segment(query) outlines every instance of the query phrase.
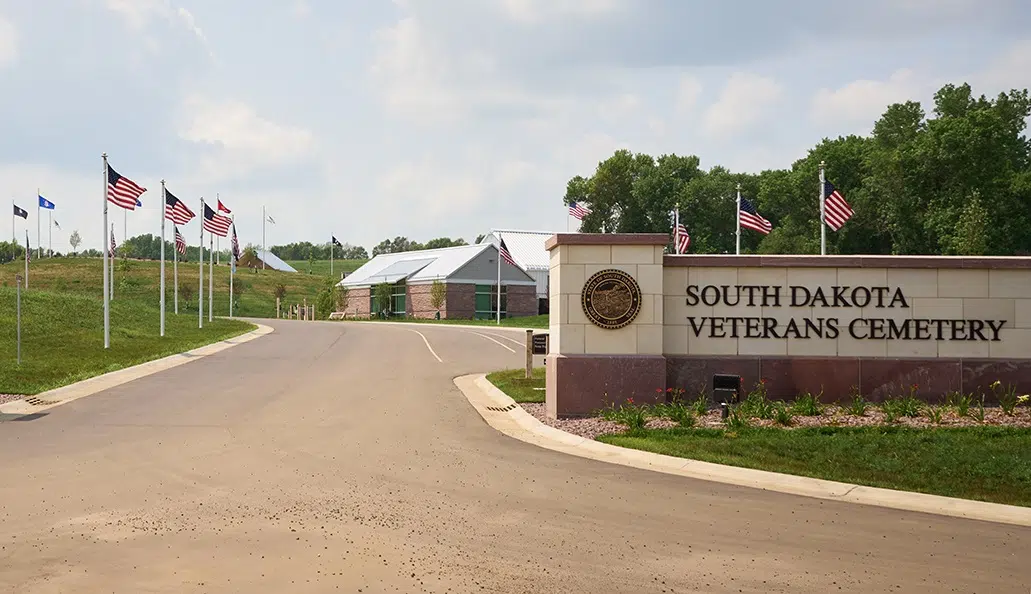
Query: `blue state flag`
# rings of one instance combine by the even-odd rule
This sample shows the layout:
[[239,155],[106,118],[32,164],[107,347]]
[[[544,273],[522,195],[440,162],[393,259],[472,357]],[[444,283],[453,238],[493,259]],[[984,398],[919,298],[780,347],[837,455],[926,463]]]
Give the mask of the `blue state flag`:
[[54,209],[55,207],[54,203],[51,202],[40,195],[38,198],[38,203],[40,208],[47,209]]

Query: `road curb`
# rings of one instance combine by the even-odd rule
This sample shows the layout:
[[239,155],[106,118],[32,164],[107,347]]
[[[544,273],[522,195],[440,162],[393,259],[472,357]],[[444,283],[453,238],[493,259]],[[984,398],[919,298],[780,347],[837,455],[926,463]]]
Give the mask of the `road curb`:
[[453,381],[477,411],[491,427],[511,437],[551,450],[600,461],[691,478],[802,496],[953,517],[1031,527],[1031,508],[991,503],[865,486],[723,465],[669,456],[625,448],[583,438],[546,425],[530,414],[487,380],[485,373],[457,377]]
[[104,374],[29,397],[42,404],[33,404],[24,399],[10,402],[0,405],[0,414],[15,415],[36,414],[126,383],[200,359],[272,333],[274,329],[259,323],[249,322],[255,325],[256,329],[238,336],[206,345],[187,351]]

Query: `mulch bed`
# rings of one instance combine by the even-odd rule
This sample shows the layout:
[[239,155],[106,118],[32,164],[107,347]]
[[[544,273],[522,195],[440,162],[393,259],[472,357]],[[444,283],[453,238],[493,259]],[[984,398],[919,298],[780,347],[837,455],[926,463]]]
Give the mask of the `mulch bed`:
[[[1031,409],[1022,405],[1009,417],[999,407],[985,408],[985,422],[981,423],[970,417],[959,417],[955,410],[944,410],[941,423],[933,423],[925,411],[922,416],[917,418],[903,417],[889,425],[916,428],[946,428],[969,427],[984,425],[1026,428],[1031,429]],[[599,435],[624,433],[625,426],[599,418],[547,419],[545,405],[541,403],[525,403],[521,405],[526,411],[546,425],[589,439],[596,439]],[[828,426],[839,427],[860,427],[886,425],[884,414],[879,408],[871,407],[863,417],[848,414],[843,408],[828,405],[822,416],[793,416],[791,428]],[[703,417],[699,417],[695,426],[707,428],[724,428],[719,410],[713,410]],[[646,427],[656,429],[673,427],[677,425],[670,420],[651,418]],[[772,420],[753,419],[749,420],[753,427],[780,427]]]
[[0,404],[2,404],[22,399],[26,396],[20,395],[0,394]]

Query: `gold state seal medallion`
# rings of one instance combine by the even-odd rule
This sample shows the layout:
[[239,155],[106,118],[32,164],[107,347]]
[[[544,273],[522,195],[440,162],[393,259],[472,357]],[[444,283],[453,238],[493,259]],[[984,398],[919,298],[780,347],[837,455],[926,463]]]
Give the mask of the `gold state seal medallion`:
[[635,279],[624,271],[613,269],[598,271],[588,279],[582,291],[582,305],[584,313],[594,325],[607,329],[617,329],[631,324],[641,310],[641,290]]

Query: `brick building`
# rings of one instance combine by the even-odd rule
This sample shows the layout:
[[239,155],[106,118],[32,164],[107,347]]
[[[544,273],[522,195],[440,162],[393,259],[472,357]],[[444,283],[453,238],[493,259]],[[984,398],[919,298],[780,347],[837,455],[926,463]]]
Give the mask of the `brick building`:
[[[498,297],[498,268],[499,252],[495,245],[487,242],[475,245],[378,255],[337,284],[348,289],[348,301],[344,313],[350,317],[369,317],[385,309],[377,300],[377,286],[388,285],[391,291],[386,309],[393,315],[421,318],[434,318],[438,310],[433,307],[431,293],[435,280],[444,285],[445,299],[439,310],[441,318],[462,319],[490,319],[497,315]],[[501,260],[501,285],[500,296],[502,317],[530,316],[538,313],[536,281],[523,270]]]

